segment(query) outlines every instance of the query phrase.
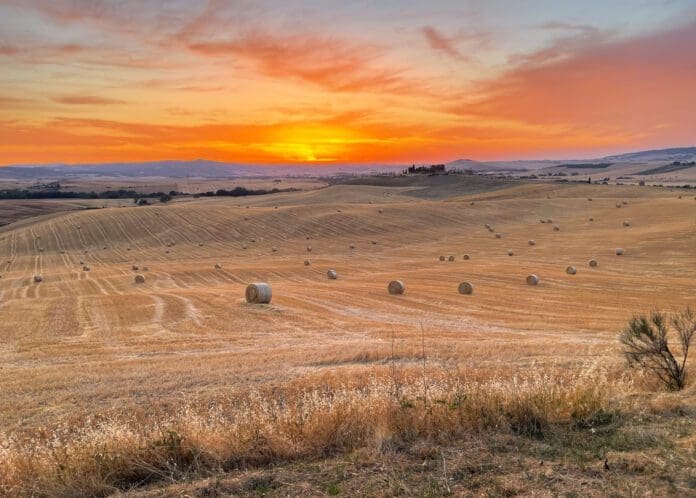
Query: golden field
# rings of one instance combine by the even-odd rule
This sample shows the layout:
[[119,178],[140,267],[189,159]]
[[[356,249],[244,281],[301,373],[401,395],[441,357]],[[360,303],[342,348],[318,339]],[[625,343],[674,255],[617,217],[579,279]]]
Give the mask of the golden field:
[[[673,483],[631,470],[599,483],[529,481],[519,470],[479,470],[493,481],[509,474],[507,482],[472,488],[443,474],[439,460],[462,440],[480,442],[499,433],[535,437],[554,425],[592,418],[596,413],[619,411],[632,421],[647,409],[651,414],[679,413],[691,421],[696,409],[694,378],[683,393],[667,394],[636,373],[625,371],[616,335],[633,313],[696,307],[696,200],[688,193],[632,186],[518,184],[500,185],[487,192],[425,195],[413,187],[339,185],[307,191],[240,198],[197,199],[145,207],[116,207],[63,213],[0,227],[0,436],[0,493],[37,495],[130,493],[201,494],[211,486],[184,488],[181,483],[222,473],[234,480],[265,465],[338,458],[368,448],[384,455],[388,448],[436,443],[446,449],[412,457],[433,461],[434,494],[498,494],[509,488],[516,494],[543,494],[545,489],[586,494],[628,493],[630,478],[661,493],[695,492],[696,427],[690,422],[677,431],[681,439],[666,451],[678,458]],[[265,281],[274,288],[271,305],[248,305],[243,298],[247,283]],[[265,487],[264,494],[335,494],[324,483]],[[351,494],[400,494],[386,484],[367,489],[365,482],[347,479],[335,489]],[[643,446],[638,450],[604,449],[600,458],[649,461],[656,456]],[[389,296],[386,284],[396,278],[406,283],[405,295]],[[221,487],[218,494],[256,494],[259,487]],[[458,295],[457,285],[466,280],[474,285],[473,295]],[[672,420],[658,419],[654,426],[667,435]],[[531,272],[542,279],[536,287],[524,283]],[[406,487],[405,494],[428,494],[420,488]],[[327,269],[338,271],[338,280],[326,279]],[[566,455],[554,455],[557,465],[567,464]],[[145,284],[133,283],[138,272],[145,276]],[[132,271],[132,265],[147,266],[149,271]],[[578,269],[575,275],[565,273],[570,264]],[[518,465],[535,467],[537,458]],[[488,222],[502,238],[483,227]]]

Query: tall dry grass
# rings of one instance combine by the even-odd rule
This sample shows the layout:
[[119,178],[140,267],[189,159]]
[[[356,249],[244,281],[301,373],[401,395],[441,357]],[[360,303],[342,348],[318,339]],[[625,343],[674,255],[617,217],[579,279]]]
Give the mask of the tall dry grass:
[[213,401],[181,400],[178,409],[109,414],[63,424],[22,435],[3,436],[0,457],[0,492],[10,495],[102,495],[159,480],[175,480],[225,470],[307,458],[314,458],[365,447],[380,449],[402,446],[423,439],[438,441],[482,431],[510,431],[541,436],[548,425],[582,419],[606,407],[610,386],[606,373],[592,367],[579,372],[546,371],[505,378],[469,379],[465,373],[442,367],[423,366],[384,366],[365,375],[316,377],[278,389],[259,389],[251,392],[222,394]]

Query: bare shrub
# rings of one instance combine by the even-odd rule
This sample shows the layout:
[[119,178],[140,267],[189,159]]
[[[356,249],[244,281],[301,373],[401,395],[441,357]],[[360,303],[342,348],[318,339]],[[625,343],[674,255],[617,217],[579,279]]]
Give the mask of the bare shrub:
[[[620,341],[624,348],[623,352],[630,366],[637,366],[652,373],[668,388],[674,390],[680,390],[685,386],[686,376],[686,363],[690,346],[696,331],[696,314],[688,307],[683,311],[675,313],[670,317],[663,313],[656,311],[652,312],[648,318],[644,315],[634,316],[620,335]],[[670,350],[668,342],[668,331],[670,323],[676,331],[679,343],[681,358]]]

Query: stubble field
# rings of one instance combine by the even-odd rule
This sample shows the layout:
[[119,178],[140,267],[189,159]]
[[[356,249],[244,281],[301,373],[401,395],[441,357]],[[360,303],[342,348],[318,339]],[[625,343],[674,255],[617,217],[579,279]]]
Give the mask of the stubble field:
[[[625,372],[616,335],[634,313],[660,309],[674,311],[696,305],[696,200],[661,189],[610,186],[518,185],[467,195],[414,195],[411,187],[340,185],[317,190],[235,199],[202,199],[148,207],[123,207],[74,212],[0,228],[0,426],[6,463],[0,489],[7,493],[66,494],[77,491],[100,494],[199,474],[201,468],[239,472],[259,465],[338,455],[366,446],[384,449],[386,441],[436,440],[447,430],[451,437],[501,429],[521,433],[512,400],[529,396],[547,417],[538,424],[567,422],[616,408],[637,415],[636,403],[662,403],[663,395],[647,380]],[[341,442],[294,425],[282,444],[265,441],[261,458],[246,446],[230,449],[225,442],[243,432],[239,427],[211,442],[200,435],[216,433],[213,411],[230,427],[238,410],[260,409],[269,400],[287,399],[287,406],[274,405],[264,425],[280,424],[278,414],[308,394],[330,404],[346,394],[351,414],[363,417]],[[129,472],[122,454],[114,466],[93,463],[97,450],[76,457],[86,437],[105,437],[95,446],[115,444],[105,434],[152,423],[157,437],[136,432],[136,449],[153,442],[174,453],[190,442],[213,464],[167,463],[169,456],[138,456]],[[436,418],[438,396],[450,403],[455,381],[466,387],[468,399],[497,400],[500,421],[475,424],[475,406],[467,412],[468,422],[416,417],[420,422],[394,422],[391,404],[380,415],[353,407],[362,397],[368,403],[393,396],[400,411],[417,410]],[[675,490],[693,487],[694,430],[691,425],[676,453],[692,460],[683,465]],[[243,299],[247,283],[265,281],[274,288],[271,305],[249,305]],[[668,402],[693,415],[694,387]],[[387,283],[400,278],[407,287],[403,296],[388,295]],[[441,490],[477,493],[480,489],[457,488],[447,477]],[[474,285],[473,295],[458,295],[457,285],[466,280]],[[332,432],[346,425],[330,408]],[[537,287],[524,283],[531,272],[541,277]],[[206,429],[193,430],[193,419],[205,421]],[[369,425],[363,416],[372,413],[379,428]],[[336,269],[338,280],[326,279],[327,269]],[[232,494],[253,493],[255,489],[233,488]],[[167,440],[173,426],[183,436]],[[144,284],[133,283],[135,274],[145,275]],[[55,440],[60,448],[76,447],[57,456]],[[30,484],[28,473],[45,476]],[[568,265],[578,268],[575,276],[565,273]],[[520,493],[536,489],[517,483]],[[576,489],[566,482],[558,490]]]

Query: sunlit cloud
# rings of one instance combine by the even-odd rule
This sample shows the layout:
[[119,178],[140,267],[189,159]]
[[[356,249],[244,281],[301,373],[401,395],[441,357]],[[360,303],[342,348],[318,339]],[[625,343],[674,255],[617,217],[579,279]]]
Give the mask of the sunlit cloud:
[[205,158],[242,162],[394,162],[441,161],[462,157],[489,158],[588,156],[634,148],[692,144],[696,131],[693,86],[696,70],[691,48],[696,46],[695,11],[682,1],[630,10],[596,4],[602,15],[572,13],[561,5],[547,9],[532,5],[520,12],[496,11],[495,5],[466,9],[457,2],[441,2],[429,9],[380,3],[363,8],[360,19],[345,16],[351,6],[341,2],[276,4],[269,0],[188,2],[6,0],[0,9],[0,164],[23,163]]

